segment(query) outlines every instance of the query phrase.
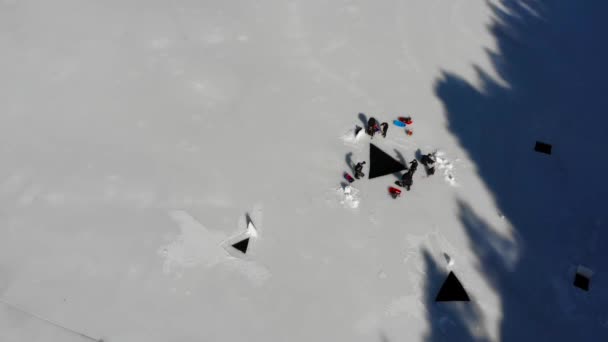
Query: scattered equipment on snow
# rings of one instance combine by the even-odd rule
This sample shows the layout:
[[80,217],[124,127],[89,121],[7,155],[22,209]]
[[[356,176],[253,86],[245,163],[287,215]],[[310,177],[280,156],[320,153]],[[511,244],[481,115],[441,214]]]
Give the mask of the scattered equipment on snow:
[[394,119],[393,124],[399,127],[405,127],[406,125],[405,123],[399,120],[395,120]]
[[344,178],[350,183],[354,182],[355,179],[348,173],[346,172],[344,172]]

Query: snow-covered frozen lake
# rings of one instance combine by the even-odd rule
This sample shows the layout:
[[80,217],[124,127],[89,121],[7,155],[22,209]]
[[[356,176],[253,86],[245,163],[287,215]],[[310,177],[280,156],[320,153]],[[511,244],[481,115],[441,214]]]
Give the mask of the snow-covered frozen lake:
[[[431,0],[329,1],[79,1],[3,0],[0,6],[0,341],[192,342],[197,341],[533,341],[544,340],[608,341],[608,287],[605,174],[608,168],[605,104],[606,50],[602,39],[608,28],[601,15],[608,8],[601,1],[549,3],[533,1]],[[419,148],[423,153],[440,151],[436,175],[427,177],[420,166],[411,190],[392,200],[386,189],[398,179],[393,175],[355,181],[349,198],[340,189],[348,160],[369,162],[370,137],[353,138],[355,125],[363,126],[359,113],[391,123],[386,137],[370,140],[389,155],[411,162]],[[472,301],[463,303],[434,303],[436,293],[451,270],[457,275]],[[578,264],[594,270],[589,293],[571,286]],[[257,228],[245,256],[229,246],[247,236],[246,213]],[[414,118],[412,137],[390,122],[405,114]],[[532,151],[536,139],[554,144],[550,157]]]

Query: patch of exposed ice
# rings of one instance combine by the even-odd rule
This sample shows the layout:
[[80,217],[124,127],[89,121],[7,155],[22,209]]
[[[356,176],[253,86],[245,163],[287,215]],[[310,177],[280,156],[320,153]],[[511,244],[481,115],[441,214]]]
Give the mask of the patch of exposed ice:
[[[181,232],[171,243],[160,248],[158,252],[164,259],[163,270],[164,274],[175,274],[181,278],[184,269],[199,266],[203,266],[208,268],[216,266],[240,273],[246,277],[254,286],[261,286],[270,278],[271,274],[267,268],[252,261],[246,261],[231,257],[229,253],[224,249],[222,242],[226,240],[226,236],[222,233],[210,231],[188,213],[184,211],[175,210],[169,213],[170,217],[178,224]],[[257,237],[257,231],[252,224],[248,228],[248,236]]]
[[178,224],[181,231],[174,240],[167,245],[160,248],[159,253],[164,259],[163,270],[166,274],[175,272],[179,273],[185,268],[194,267],[200,265],[210,267],[215,265],[226,259],[230,255],[221,247],[221,243],[227,238],[224,234],[210,231],[188,213],[184,211],[175,210],[169,213],[170,217]]
[[436,164],[436,168],[443,171],[444,179],[447,183],[453,186],[458,186],[456,179],[453,172],[454,166],[452,162],[445,157],[445,152],[441,151],[437,151],[435,154]]
[[340,203],[344,205],[345,207],[354,209],[359,206],[360,199],[358,194],[359,190],[349,185],[337,189],[338,194],[340,198]]

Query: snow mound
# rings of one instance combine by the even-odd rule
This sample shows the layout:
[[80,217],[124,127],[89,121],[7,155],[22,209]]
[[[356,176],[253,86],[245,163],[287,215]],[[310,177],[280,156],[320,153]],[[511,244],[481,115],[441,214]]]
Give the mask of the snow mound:
[[345,144],[350,145],[354,145],[361,141],[362,139],[365,135],[364,129],[362,127],[356,135],[355,132],[355,128],[353,128],[344,133],[342,137],[341,138],[344,142]]
[[437,151],[435,154],[436,164],[436,168],[443,171],[444,179],[447,183],[453,186],[457,186],[456,179],[453,173],[454,166],[452,162],[445,157],[445,152],[441,151]]
[[247,229],[247,233],[250,237],[255,238],[259,237],[258,236],[258,233],[256,228],[251,221],[250,223],[249,221]]
[[340,203],[344,205],[345,207],[353,209],[359,206],[360,199],[358,194],[359,190],[349,185],[336,189],[340,197],[341,201]]

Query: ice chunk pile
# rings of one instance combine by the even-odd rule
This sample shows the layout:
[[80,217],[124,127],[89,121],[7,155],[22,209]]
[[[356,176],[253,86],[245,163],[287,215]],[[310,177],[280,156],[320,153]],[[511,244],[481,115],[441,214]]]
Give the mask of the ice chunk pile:
[[455,177],[453,173],[453,168],[454,166],[452,162],[448,160],[445,156],[445,152],[441,151],[437,151],[435,154],[436,164],[436,168],[443,171],[444,178],[446,182],[453,186],[457,185]]
[[357,208],[359,204],[360,200],[358,194],[359,190],[349,185],[344,186],[340,188],[339,187],[338,192],[341,198],[341,204],[348,208]]

